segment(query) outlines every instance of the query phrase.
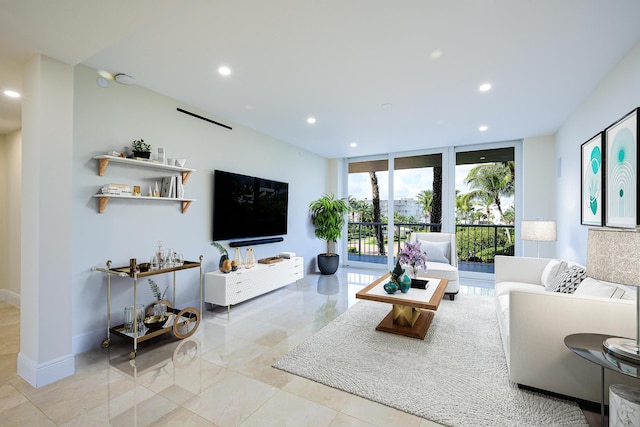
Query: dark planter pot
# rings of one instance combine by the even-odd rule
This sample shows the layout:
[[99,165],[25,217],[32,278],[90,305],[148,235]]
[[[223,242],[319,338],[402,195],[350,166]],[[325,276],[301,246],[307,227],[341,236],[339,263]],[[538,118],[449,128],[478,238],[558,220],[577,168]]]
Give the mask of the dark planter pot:
[[145,152],[133,151],[134,157],[136,157],[148,159],[150,158],[150,152]]
[[329,275],[334,274],[337,270],[339,266],[339,254],[318,254],[317,259],[318,267],[322,275]]

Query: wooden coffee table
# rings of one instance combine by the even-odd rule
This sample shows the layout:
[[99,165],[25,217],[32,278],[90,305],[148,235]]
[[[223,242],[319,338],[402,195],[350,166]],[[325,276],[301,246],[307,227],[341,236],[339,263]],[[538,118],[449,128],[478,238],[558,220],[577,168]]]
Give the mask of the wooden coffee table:
[[444,295],[448,280],[433,278],[420,278],[428,280],[428,286],[425,290],[412,288],[406,294],[398,291],[394,294],[387,294],[383,287],[389,280],[390,274],[388,273],[355,294],[356,298],[393,304],[393,309],[375,329],[418,339],[424,339],[441,301]]

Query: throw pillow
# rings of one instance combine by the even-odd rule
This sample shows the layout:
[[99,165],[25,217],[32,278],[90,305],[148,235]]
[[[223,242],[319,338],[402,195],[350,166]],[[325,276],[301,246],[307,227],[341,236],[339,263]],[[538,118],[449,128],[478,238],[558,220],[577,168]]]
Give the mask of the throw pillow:
[[555,292],[572,294],[577,289],[581,282],[585,279],[586,275],[586,270],[579,266],[574,266],[567,269],[563,272],[558,275],[554,281],[555,286],[554,289]]
[[546,291],[552,291],[555,289],[554,282],[557,276],[567,268],[567,262],[555,259],[549,262],[543,271],[541,275],[541,282],[545,287]]
[[589,277],[586,277],[580,284],[574,294],[578,295],[600,297],[615,299],[622,299],[626,292],[626,290],[622,287],[612,283],[603,282]]
[[432,262],[437,262],[449,264],[450,262],[449,255],[450,257],[450,242],[432,242],[418,239],[421,245],[421,250],[425,253],[427,257],[427,261]]

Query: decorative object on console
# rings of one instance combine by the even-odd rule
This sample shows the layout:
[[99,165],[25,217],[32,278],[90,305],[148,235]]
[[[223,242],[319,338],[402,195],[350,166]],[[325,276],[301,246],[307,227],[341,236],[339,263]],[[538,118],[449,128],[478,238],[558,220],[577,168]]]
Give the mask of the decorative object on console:
[[603,199],[604,177],[603,168],[604,166],[602,153],[604,132],[600,132],[586,142],[581,145],[581,224],[586,225],[601,226],[603,222]]
[[537,256],[539,259],[539,241],[556,241],[556,221],[532,220],[523,220],[521,223],[521,240],[536,241],[537,252]]
[[143,139],[133,140],[132,146],[133,156],[145,159],[149,159],[151,152],[151,148],[150,144],[145,143]]
[[220,271],[223,271],[223,265],[225,260],[228,260],[228,253],[227,249],[223,247],[220,243],[214,241],[210,243],[213,246],[220,252],[221,256],[220,258],[218,268],[219,266]]
[[[640,287],[640,232],[636,230],[589,229],[588,234],[587,265],[587,275],[595,279],[610,282],[619,283],[629,286]],[[619,357],[630,359],[637,363],[640,359],[640,289],[636,289],[636,340],[624,338],[609,338],[603,344],[606,350]]]
[[243,259],[242,255],[241,250],[238,246],[237,248],[236,246],[234,254],[234,258],[232,262],[232,271],[236,271],[237,269],[243,265]]
[[413,243],[409,242],[405,242],[404,246],[402,250],[399,255],[399,261],[410,266],[410,274],[412,279],[417,279],[417,274],[418,268],[422,268],[426,273],[426,263],[427,257],[425,253],[421,251],[421,243],[419,240]]
[[245,257],[244,262],[244,267],[248,269],[254,267],[256,263],[255,253],[254,252],[253,248],[247,248]]
[[318,199],[310,203],[309,208],[311,212],[311,219],[315,229],[315,235],[320,239],[326,241],[327,248],[326,253],[317,255],[318,268],[322,274],[333,274],[337,271],[339,264],[339,255],[331,252],[330,244],[337,242],[340,237],[345,220],[345,215],[348,209],[344,200],[336,199],[333,194],[325,194]]
[[605,225],[614,227],[635,228],[640,222],[640,210],[638,206],[638,176],[637,171],[639,159],[638,136],[640,125],[638,121],[638,109],[634,109],[620,120],[605,129],[606,189]]

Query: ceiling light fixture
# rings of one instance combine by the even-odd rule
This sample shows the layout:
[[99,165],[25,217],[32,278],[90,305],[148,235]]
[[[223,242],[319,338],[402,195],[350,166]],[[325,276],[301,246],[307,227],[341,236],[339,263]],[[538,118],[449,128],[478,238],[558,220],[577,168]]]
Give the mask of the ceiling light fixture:
[[483,125],[478,128],[479,130],[479,131],[483,132],[488,130],[488,126],[484,125]]
[[393,104],[389,103],[383,103],[382,105],[381,103],[381,108],[386,110],[392,108]]
[[357,143],[355,142],[351,142],[350,145],[350,147],[354,148],[357,147]]
[[307,123],[310,124],[314,124],[316,123],[316,119],[313,117],[308,117],[307,119]]
[[438,59],[443,55],[443,51],[439,49],[434,49],[430,54],[430,58],[434,60]]
[[114,77],[116,81],[117,82],[121,84],[128,85],[133,85],[137,83],[137,81],[135,77],[128,75],[124,73],[116,73]]
[[21,96],[19,92],[12,90],[5,90],[4,93],[5,96],[12,98],[20,98]]
[[231,74],[231,70],[229,67],[225,66],[220,66],[218,69],[218,73],[223,76],[228,76]]
[[490,90],[492,86],[491,85],[490,83],[484,83],[479,86],[479,90],[482,92],[486,92]]

